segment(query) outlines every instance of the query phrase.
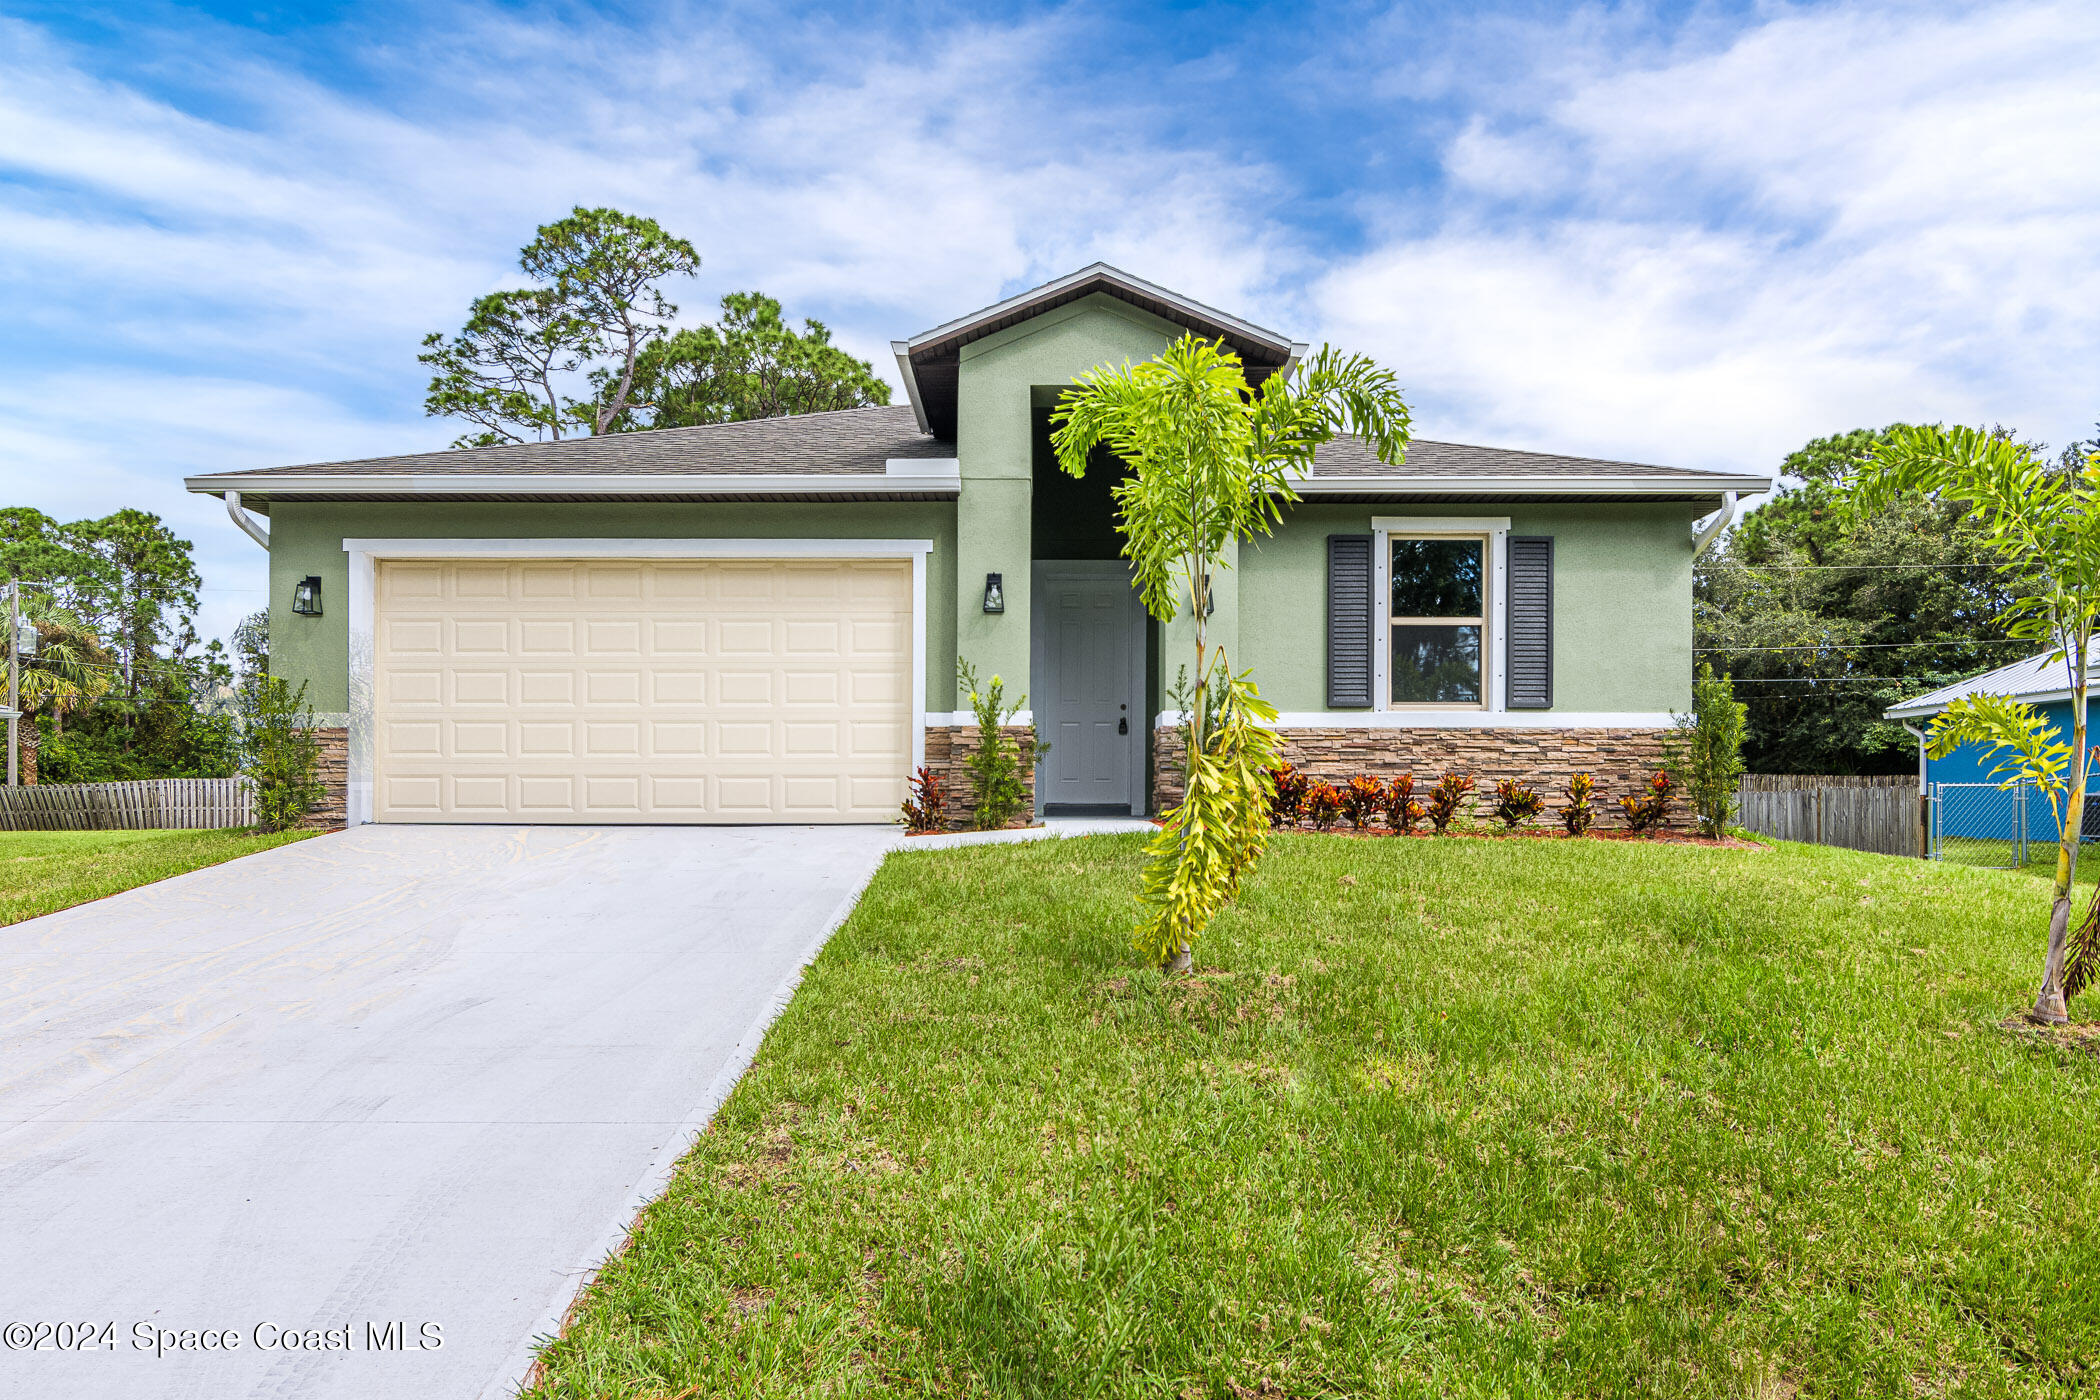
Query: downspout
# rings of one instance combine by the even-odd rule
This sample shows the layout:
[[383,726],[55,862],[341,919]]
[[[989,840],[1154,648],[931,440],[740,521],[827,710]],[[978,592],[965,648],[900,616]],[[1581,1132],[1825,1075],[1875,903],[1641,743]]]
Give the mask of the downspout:
[[1694,559],[1703,554],[1732,522],[1736,515],[1739,497],[1736,491],[1728,491],[1723,493],[1721,506],[1707,525],[1694,531]]
[[1899,721],[1903,729],[1916,739],[1918,748],[1919,786],[1919,851],[1921,858],[1931,858],[1931,817],[1927,759],[1927,737],[1924,731],[1907,721]]
[[229,516],[236,526],[267,551],[270,545],[269,533],[257,519],[243,508],[240,491],[225,491],[223,497]]

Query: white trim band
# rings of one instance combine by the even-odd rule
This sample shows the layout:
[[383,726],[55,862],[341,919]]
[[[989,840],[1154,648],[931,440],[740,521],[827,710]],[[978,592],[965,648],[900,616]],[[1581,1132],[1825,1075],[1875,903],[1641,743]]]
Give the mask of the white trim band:
[[1491,476],[1469,475],[1441,476],[1322,476],[1317,474],[1293,479],[1291,486],[1299,495],[1348,494],[1424,494],[1647,495],[1720,494],[1731,491],[1752,495],[1771,490],[1772,479],[1752,476],[1684,475],[1656,476]]
[[314,495],[395,496],[540,495],[668,496],[704,499],[730,495],[959,494],[959,470],[941,471],[941,459],[897,459],[918,469],[909,473],[885,469],[885,473],[703,474],[528,474],[522,473],[222,475],[185,478],[185,487],[192,492],[220,495],[235,489],[262,498]]

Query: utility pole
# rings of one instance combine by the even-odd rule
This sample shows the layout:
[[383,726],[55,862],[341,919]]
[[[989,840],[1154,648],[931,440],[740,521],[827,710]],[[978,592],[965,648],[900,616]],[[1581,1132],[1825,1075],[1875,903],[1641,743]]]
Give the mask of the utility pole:
[[6,785],[11,788],[18,785],[19,659],[18,651],[20,619],[19,580],[11,574],[8,584],[9,614],[7,638],[7,700],[6,704],[7,758]]

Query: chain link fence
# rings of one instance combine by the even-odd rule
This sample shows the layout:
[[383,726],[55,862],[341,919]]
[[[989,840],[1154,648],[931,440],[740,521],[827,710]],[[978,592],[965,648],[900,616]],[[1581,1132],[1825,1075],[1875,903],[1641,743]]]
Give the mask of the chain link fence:
[[[2056,856],[2058,824],[2047,791],[2034,784],[1956,783],[1944,782],[1931,784],[1927,850],[1932,859],[1992,868],[2019,869],[2032,865],[2053,866]],[[2080,843],[2100,842],[2100,793],[2087,792]]]

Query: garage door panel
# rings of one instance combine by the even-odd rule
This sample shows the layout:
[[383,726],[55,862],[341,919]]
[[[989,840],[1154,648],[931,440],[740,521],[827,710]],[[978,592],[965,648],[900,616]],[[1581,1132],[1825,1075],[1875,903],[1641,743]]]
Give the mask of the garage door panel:
[[511,624],[508,619],[499,617],[486,618],[462,617],[453,620],[450,625],[449,649],[454,656],[494,657],[507,656],[511,647]]
[[381,563],[377,575],[375,813],[383,821],[887,821],[902,798],[910,754],[910,566],[891,561],[546,561]]
[[551,706],[573,706],[576,702],[578,676],[573,670],[558,671],[520,668],[514,672],[520,707]]
[[772,670],[760,671],[733,669],[723,669],[716,673],[719,703],[724,706],[770,706],[774,701],[776,675]]

